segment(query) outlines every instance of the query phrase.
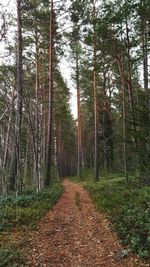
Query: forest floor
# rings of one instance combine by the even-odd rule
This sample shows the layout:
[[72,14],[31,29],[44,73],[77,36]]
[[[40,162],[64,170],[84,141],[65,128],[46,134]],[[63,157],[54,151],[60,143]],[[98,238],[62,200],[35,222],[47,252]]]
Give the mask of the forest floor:
[[27,260],[26,262],[27,266],[50,267],[107,267],[114,267],[136,266],[140,267],[145,266],[150,266],[140,262],[138,257],[129,253],[126,258],[121,256],[124,249],[115,234],[111,229],[111,225],[104,215],[96,210],[87,191],[83,189],[81,185],[72,182],[68,180],[64,180],[65,192],[61,198],[51,211],[50,211],[38,222],[37,229],[29,233],[29,240],[30,246],[27,245],[25,251],[27,256]]

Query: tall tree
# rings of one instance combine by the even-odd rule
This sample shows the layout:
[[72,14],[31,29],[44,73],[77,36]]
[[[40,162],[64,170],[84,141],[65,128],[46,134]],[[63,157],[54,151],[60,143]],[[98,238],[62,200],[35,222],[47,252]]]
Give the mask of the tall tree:
[[50,183],[51,170],[52,158],[52,134],[53,116],[53,73],[54,69],[53,60],[54,54],[53,56],[54,50],[53,38],[54,28],[54,13],[53,0],[51,0],[50,9],[50,29],[49,38],[50,36],[49,45],[49,63],[48,82],[49,97],[48,102],[49,103],[48,110],[48,124],[47,147],[47,151],[46,156],[47,154],[46,161],[45,180],[45,184],[47,187]]
[[72,54],[74,58],[75,62],[75,80],[77,95],[77,174],[79,178],[81,175],[81,169],[83,169],[83,158],[82,139],[82,134],[81,115],[81,102],[80,83],[80,67],[79,69],[81,50],[81,43],[80,45],[81,40],[80,31],[80,27],[82,23],[82,16],[84,12],[83,10],[84,6],[84,1],[81,2],[72,0],[72,4],[70,9],[72,25],[71,39],[70,43],[71,43]]
[[95,180],[98,181],[99,179],[99,169],[98,146],[98,121],[97,104],[97,89],[96,72],[96,61],[97,57],[96,52],[96,13],[95,0],[93,2],[93,86],[94,104],[94,141],[95,153],[94,151],[95,156],[94,160],[95,168]]
[[14,152],[12,161],[12,165],[11,186],[12,191],[16,185],[17,194],[18,193],[22,190],[21,171],[21,133],[22,117],[22,113],[23,93],[23,74],[22,53],[22,20],[21,16],[22,4],[22,0],[17,0],[17,59],[16,57],[17,65],[17,77],[16,86],[17,96],[16,111],[15,132],[15,137]]

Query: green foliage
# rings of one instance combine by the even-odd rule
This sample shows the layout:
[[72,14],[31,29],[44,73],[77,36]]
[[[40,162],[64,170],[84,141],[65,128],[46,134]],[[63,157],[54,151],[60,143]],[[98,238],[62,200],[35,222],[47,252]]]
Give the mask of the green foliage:
[[63,193],[63,186],[59,183],[55,183],[55,184],[50,187],[52,188],[49,188],[45,189],[38,194],[34,192],[27,194],[22,195],[17,198],[14,196],[10,196],[6,198],[1,198],[0,201],[0,231],[10,229],[14,227],[22,225],[22,224],[27,225],[33,226],[36,222],[39,219],[50,209],[51,209]]
[[17,198],[13,195],[6,198],[0,198],[0,228],[1,232],[0,249],[0,267],[5,266],[10,266],[14,267],[19,266],[24,266],[24,259],[25,257],[22,248],[22,246],[19,240],[14,238],[13,234],[11,232],[7,232],[7,230],[11,230],[14,227],[20,229],[23,225],[32,226],[32,227],[36,225],[37,220],[41,218],[49,209],[51,209],[63,193],[63,186],[59,183],[55,183],[49,188],[47,188],[41,191],[38,195],[34,191],[29,191],[25,193]]
[[98,209],[108,213],[115,229],[118,233],[124,244],[130,246],[132,250],[139,254],[140,258],[150,258],[150,187],[148,186],[143,187],[138,184],[138,180],[136,178],[130,179],[130,183],[128,185],[123,177],[117,177],[119,178],[103,180],[99,182],[95,183],[91,182],[85,185],[86,188],[90,193]]
[[81,170],[81,181],[82,179],[84,181],[86,178],[86,182],[88,180],[93,180],[94,178],[94,171],[91,169],[86,169],[84,170],[85,171]]
[[76,183],[79,183],[87,181],[93,181],[94,179],[94,175],[93,170],[87,169],[83,170],[85,171],[81,170],[80,173],[80,177],[76,176],[73,176],[69,177],[70,180]]
[[77,176],[73,176],[68,178],[73,182],[77,183],[81,183],[81,178],[80,178]]
[[14,249],[1,249],[0,252],[0,267],[5,267],[12,266],[10,267],[23,266],[20,264],[23,264],[23,256],[21,252],[17,251]]
[[[76,183],[86,182],[89,181],[93,182],[95,178],[94,175],[94,170],[90,169],[85,169],[83,170],[85,171],[81,170],[80,177],[76,176],[69,177],[70,180]],[[102,180],[104,184],[106,180],[111,180],[116,181],[113,179],[122,179],[122,177],[124,177],[125,176],[121,173],[110,173],[110,171],[104,170],[101,172],[101,176],[100,180]],[[120,178],[118,178],[119,176]]]

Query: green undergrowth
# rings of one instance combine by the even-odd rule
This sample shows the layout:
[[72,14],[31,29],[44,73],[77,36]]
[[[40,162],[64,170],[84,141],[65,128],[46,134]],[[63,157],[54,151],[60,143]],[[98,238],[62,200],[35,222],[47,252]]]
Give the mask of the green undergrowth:
[[127,183],[123,177],[117,177],[119,178],[103,179],[97,183],[91,182],[86,182],[85,188],[89,191],[92,198],[97,208],[102,211],[109,215],[112,225],[119,235],[124,244],[130,247],[132,251],[136,252],[140,257],[146,259],[150,258],[150,186],[142,186],[136,178],[130,178],[129,183]]
[[51,209],[63,193],[63,187],[60,183],[56,183],[50,188],[48,188],[43,190],[38,194],[35,193],[37,192],[29,192],[20,196],[16,198],[15,196],[11,196],[3,198],[0,199],[0,231],[13,229],[11,228],[16,227],[23,225],[28,225],[32,226],[36,224],[37,220],[38,220],[50,209]]
[[[80,177],[78,176],[73,176],[69,177],[69,181],[70,180],[76,183],[80,183],[93,182],[95,178],[94,177],[94,172],[92,170],[86,169],[88,170],[81,171]],[[114,179],[118,179],[118,176],[121,180],[123,178],[123,174],[122,173],[118,174],[120,173],[111,173],[107,171],[103,171],[101,174],[101,179],[103,182],[108,180],[110,181]]]
[[2,198],[0,200],[0,267],[14,267],[19,266],[17,267],[25,266],[25,258],[24,250],[27,245],[28,241],[28,228],[31,227],[31,228],[35,227],[38,220],[49,210],[54,206],[63,193],[64,189],[63,185],[59,183],[55,183],[49,188],[42,190],[38,195],[34,192],[30,191],[25,194],[21,195],[17,198],[13,195],[8,197]]
[[18,266],[19,267],[24,266],[25,262],[22,252],[18,251],[14,250],[16,249],[9,248],[11,249],[4,249],[0,250],[0,267],[14,267]]

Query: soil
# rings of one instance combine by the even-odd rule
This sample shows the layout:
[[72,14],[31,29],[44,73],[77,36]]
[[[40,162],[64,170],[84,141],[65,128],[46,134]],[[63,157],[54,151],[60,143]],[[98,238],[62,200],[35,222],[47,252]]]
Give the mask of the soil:
[[97,211],[93,204],[91,199],[87,191],[83,189],[81,185],[72,182],[68,180],[64,180],[65,192],[59,201],[52,210],[47,213],[45,217],[40,220],[36,229],[30,233],[30,250],[28,245],[27,248],[27,265],[32,267],[36,266],[41,267],[119,267],[146,266],[141,262],[137,256],[129,253],[125,256],[124,255],[125,250],[118,239],[116,235],[111,229],[111,225],[104,214]]

